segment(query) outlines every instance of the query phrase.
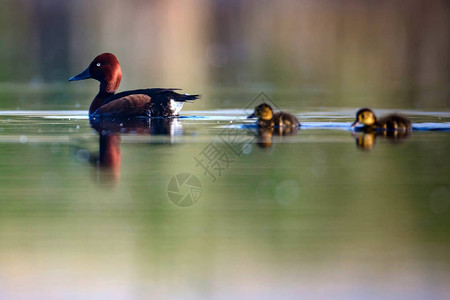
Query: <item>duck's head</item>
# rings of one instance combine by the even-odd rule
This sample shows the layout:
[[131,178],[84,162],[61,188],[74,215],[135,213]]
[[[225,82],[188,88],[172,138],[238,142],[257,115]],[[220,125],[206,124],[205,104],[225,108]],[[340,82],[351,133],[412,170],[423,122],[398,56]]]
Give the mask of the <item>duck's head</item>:
[[100,92],[114,93],[119,87],[122,76],[121,68],[117,59],[114,54],[108,53],[104,53],[97,56],[83,72],[77,75],[70,78],[69,81],[74,81],[88,79],[90,78],[98,80],[100,83]]
[[269,104],[265,103],[263,103],[255,107],[254,112],[246,118],[252,118],[257,117],[258,119],[265,120],[271,120],[273,117],[273,112],[272,108]]
[[362,124],[366,126],[371,126],[375,124],[376,120],[375,113],[374,115],[373,111],[367,108],[361,108],[363,109],[359,109],[356,114],[356,119],[352,125],[350,126],[353,127],[357,125]]

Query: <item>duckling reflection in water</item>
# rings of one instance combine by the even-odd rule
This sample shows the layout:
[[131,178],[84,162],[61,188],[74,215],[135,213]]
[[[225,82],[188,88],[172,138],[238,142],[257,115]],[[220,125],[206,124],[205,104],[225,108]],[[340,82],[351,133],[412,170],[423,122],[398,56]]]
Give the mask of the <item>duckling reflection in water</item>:
[[257,145],[262,148],[268,148],[272,146],[273,142],[273,136],[287,136],[294,135],[297,133],[298,129],[297,127],[289,127],[285,128],[281,127],[270,128],[264,127],[260,127],[259,125],[257,133]]
[[363,130],[390,131],[411,131],[412,129],[411,122],[405,117],[401,115],[397,114],[391,114],[384,117],[380,119],[377,119],[373,111],[367,108],[362,108],[357,111],[356,115],[356,119],[350,127],[354,127],[360,124],[364,125]]
[[376,140],[376,136],[375,132],[367,133],[356,134],[352,132],[352,135],[355,139],[357,148],[363,150],[372,150]]
[[263,103],[255,107],[254,113],[253,113],[246,118],[258,117],[257,123],[258,127],[257,144],[262,148],[268,148],[272,146],[273,140],[273,135],[278,136],[287,136],[296,134],[300,125],[299,121],[297,119],[294,115],[284,112],[275,112],[274,114],[272,107],[265,103]]
[[357,134],[352,131],[352,135],[355,139],[357,147],[362,150],[372,150],[377,138],[383,138],[389,141],[394,144],[402,141],[408,139],[410,135],[410,131],[368,131],[370,130]]
[[270,128],[258,127],[257,138],[257,145],[262,148],[269,148],[272,146],[273,142],[272,143],[273,137],[273,128]]

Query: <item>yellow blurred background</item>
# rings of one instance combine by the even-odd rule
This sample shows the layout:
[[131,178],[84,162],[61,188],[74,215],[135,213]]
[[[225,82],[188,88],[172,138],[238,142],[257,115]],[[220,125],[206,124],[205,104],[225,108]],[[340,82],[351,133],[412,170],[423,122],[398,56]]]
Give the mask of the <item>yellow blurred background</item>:
[[199,90],[219,87],[253,89],[269,88],[291,90],[297,89],[333,95],[337,105],[346,105],[345,97],[372,94],[394,98],[411,107],[444,107],[449,105],[450,48],[450,5],[448,1],[431,0],[383,1],[330,1],[232,1],[206,0],[178,1],[34,0],[2,0],[1,21],[0,82],[61,82],[82,69],[100,52],[112,52],[117,55],[124,71],[124,88],[147,86],[171,86]]
[[3,0],[0,21],[0,81],[4,86],[8,83],[30,83],[35,84],[61,82],[85,68],[96,55],[103,52],[114,52],[121,63],[124,75],[122,89],[144,87],[182,87],[196,93],[220,89],[269,90],[330,96],[335,106],[352,105],[348,98],[371,96],[386,102],[413,108],[441,108],[449,106],[450,58],[450,3],[444,0],[334,1],[330,0],[239,1],[201,0],[166,1],[46,0]]

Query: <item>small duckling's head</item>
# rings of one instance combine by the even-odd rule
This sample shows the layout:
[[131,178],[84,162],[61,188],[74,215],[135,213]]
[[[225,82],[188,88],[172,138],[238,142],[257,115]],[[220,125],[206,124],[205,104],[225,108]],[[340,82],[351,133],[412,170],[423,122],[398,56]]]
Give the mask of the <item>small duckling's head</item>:
[[269,104],[265,103],[263,103],[255,107],[254,113],[253,113],[246,118],[252,118],[257,117],[258,119],[265,120],[271,120],[273,117],[273,112],[272,108]]
[[351,126],[353,127],[357,125],[362,124],[367,126],[371,126],[375,124],[376,120],[375,113],[374,115],[373,111],[367,108],[361,108],[363,109],[359,109],[356,114],[356,119],[352,125]]

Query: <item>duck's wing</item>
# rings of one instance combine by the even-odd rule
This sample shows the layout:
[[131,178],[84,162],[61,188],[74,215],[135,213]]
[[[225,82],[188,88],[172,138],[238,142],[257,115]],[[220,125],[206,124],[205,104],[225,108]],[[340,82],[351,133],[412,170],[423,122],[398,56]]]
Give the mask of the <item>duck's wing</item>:
[[100,115],[105,117],[112,116],[120,116],[143,115],[148,115],[151,105],[151,97],[147,95],[143,94],[131,94],[124,96],[113,99],[108,98],[94,113],[94,115]]
[[140,89],[128,91],[117,93],[111,96],[104,101],[102,105],[104,105],[109,102],[128,96],[132,95],[136,95],[140,94],[149,96],[152,98],[159,98],[160,101],[164,100],[168,101],[172,100],[180,102],[183,102],[200,98],[200,95],[195,95],[181,94],[174,91],[181,90],[178,88],[150,88],[148,89]]

